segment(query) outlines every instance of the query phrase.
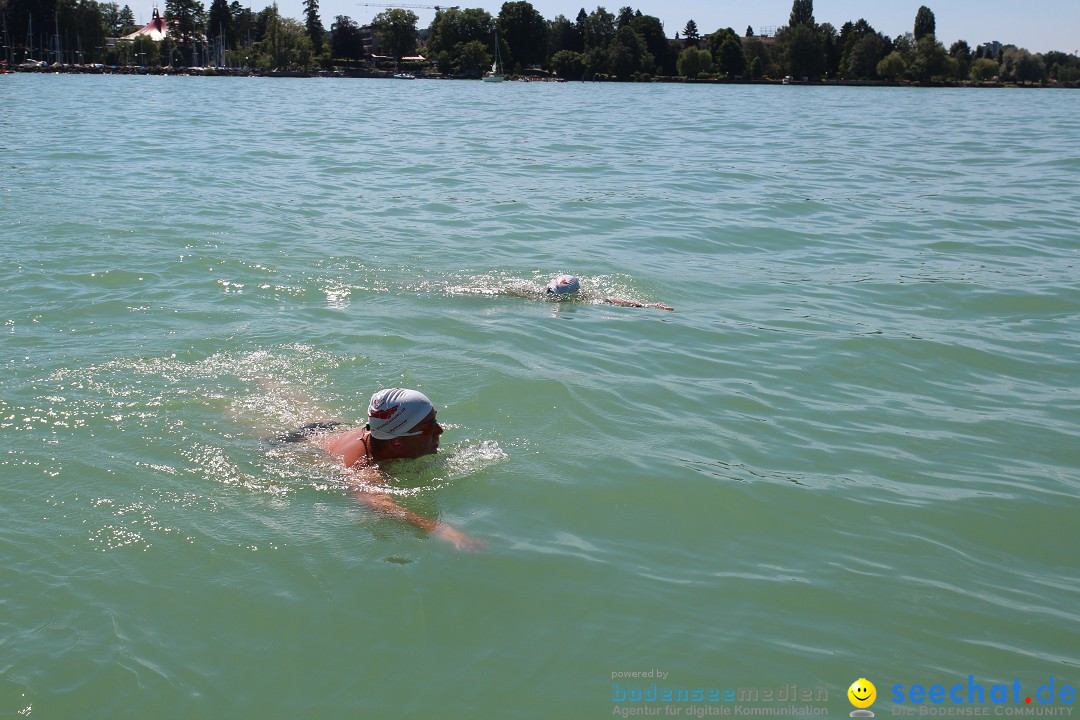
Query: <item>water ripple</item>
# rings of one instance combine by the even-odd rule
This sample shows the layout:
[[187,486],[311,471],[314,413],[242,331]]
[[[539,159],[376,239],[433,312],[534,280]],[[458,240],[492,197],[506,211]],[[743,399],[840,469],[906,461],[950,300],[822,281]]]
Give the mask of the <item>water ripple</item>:
[[[987,677],[1043,676],[1075,662],[1078,584],[1071,539],[1079,492],[1076,256],[1080,118],[1076,93],[909,89],[509,83],[504,84],[15,74],[2,83],[16,98],[4,120],[0,325],[1,539],[7,549],[3,673],[23,694],[17,704],[75,716],[107,695],[103,714],[276,714],[304,699],[310,716],[377,716],[400,706],[401,677],[424,677],[412,715],[446,714],[437,701],[473,687],[471,709],[536,707],[535,717],[575,717],[602,700],[604,673],[634,657],[708,686],[736,672],[748,684],[871,676],[924,677],[928,671]],[[371,391],[394,384],[422,388],[447,422],[443,453],[399,467],[393,488],[409,506],[489,540],[489,552],[467,559],[355,504],[339,471],[302,450],[268,446],[264,439],[322,416],[361,421]],[[564,271],[581,277],[585,293],[553,303],[539,288]],[[674,313],[604,304],[607,296],[675,305]],[[552,681],[522,690],[522,672]]]

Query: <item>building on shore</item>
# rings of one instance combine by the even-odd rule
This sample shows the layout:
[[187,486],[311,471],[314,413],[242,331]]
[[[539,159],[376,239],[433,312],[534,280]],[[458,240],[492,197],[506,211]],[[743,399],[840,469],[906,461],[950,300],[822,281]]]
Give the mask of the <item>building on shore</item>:
[[141,37],[147,37],[154,41],[161,41],[167,36],[168,30],[167,24],[165,20],[161,15],[156,5],[153,9],[152,19],[143,27],[127,35],[120,37],[119,40],[124,40],[133,41]]

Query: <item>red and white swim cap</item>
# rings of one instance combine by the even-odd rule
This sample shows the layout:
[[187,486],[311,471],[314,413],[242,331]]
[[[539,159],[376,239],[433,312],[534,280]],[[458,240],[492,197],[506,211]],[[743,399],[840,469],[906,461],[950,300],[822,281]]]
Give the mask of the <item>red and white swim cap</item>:
[[368,410],[368,422],[371,434],[376,439],[385,440],[421,434],[408,431],[423,420],[433,410],[433,405],[425,395],[417,391],[403,388],[389,388],[375,393],[371,398]]
[[570,275],[559,275],[551,280],[546,289],[547,293],[561,294],[570,294],[579,291],[580,285],[578,277]]

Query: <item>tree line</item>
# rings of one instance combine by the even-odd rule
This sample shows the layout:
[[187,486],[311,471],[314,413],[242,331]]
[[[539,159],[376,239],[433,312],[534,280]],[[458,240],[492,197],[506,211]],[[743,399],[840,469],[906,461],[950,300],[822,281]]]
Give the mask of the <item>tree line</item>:
[[627,6],[612,14],[600,5],[588,13],[583,7],[572,20],[562,14],[548,21],[526,0],[505,1],[496,17],[480,8],[440,8],[427,28],[419,29],[417,16],[409,10],[393,7],[373,19],[374,38],[366,37],[361,25],[348,16],[336,16],[327,31],[319,13],[319,0],[304,0],[304,16],[301,21],[282,16],[276,2],[256,13],[234,0],[212,0],[208,9],[198,0],[166,0],[165,14],[170,30],[165,42],[109,43],[105,40],[137,30],[130,7],[96,0],[0,0],[4,23],[4,59],[13,64],[32,57],[70,63],[169,65],[226,65],[259,69],[329,69],[342,65],[361,66],[372,62],[367,50],[374,40],[380,54],[399,64],[403,58],[419,53],[441,74],[476,78],[492,63],[496,36],[502,60],[510,74],[541,69],[568,80],[591,79],[641,80],[657,77],[752,79],[789,77],[810,80],[949,82],[998,80],[1028,83],[1080,83],[1080,57],[1062,52],[1033,53],[1013,45],[953,43],[947,50],[936,37],[936,17],[926,5],[918,8],[911,31],[892,38],[875,30],[865,19],[845,22],[840,28],[814,20],[813,0],[794,0],[788,22],[772,36],[757,37],[749,26],[742,35],[727,27],[702,36],[692,19],[670,39],[659,19]]
[[4,49],[3,60],[13,65],[30,60],[50,63],[165,66],[185,67],[218,64],[264,69],[312,67],[321,51],[325,31],[309,32],[303,23],[281,15],[276,2],[257,12],[241,5],[238,0],[212,0],[209,10],[198,0],[166,0],[164,12],[168,27],[167,38],[159,43],[143,36],[132,42],[112,42],[139,29],[130,6],[94,0],[0,0],[3,19]]

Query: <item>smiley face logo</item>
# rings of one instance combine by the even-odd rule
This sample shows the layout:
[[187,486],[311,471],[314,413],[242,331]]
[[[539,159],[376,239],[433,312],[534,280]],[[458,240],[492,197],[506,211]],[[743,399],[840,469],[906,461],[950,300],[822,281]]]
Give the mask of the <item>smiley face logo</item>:
[[862,709],[867,708],[873,704],[876,699],[876,689],[874,685],[864,678],[860,678],[851,685],[848,690],[848,697],[853,706]]

